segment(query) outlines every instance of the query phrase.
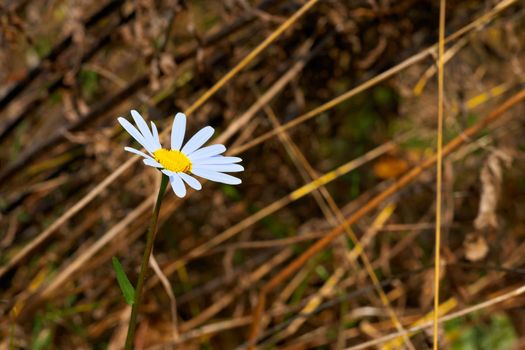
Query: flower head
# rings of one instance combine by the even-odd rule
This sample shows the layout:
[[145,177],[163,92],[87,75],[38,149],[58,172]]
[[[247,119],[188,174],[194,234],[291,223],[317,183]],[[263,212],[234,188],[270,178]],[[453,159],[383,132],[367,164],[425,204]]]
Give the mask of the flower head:
[[186,126],[186,116],[182,113],[177,113],[174,119],[171,134],[171,149],[162,148],[156,126],[152,121],[150,130],[147,123],[137,111],[132,110],[131,114],[137,127],[133,126],[129,121],[122,117],[117,118],[120,124],[150,155],[130,147],[124,147],[126,151],[142,156],[146,165],[156,168],[169,177],[170,183],[176,195],[182,198],[186,193],[185,183],[197,191],[202,188],[200,183],[192,174],[212,181],[233,185],[241,184],[240,179],[224,173],[225,172],[239,172],[245,170],[242,166],[234,163],[241,162],[241,158],[220,155],[226,151],[225,145],[218,144],[202,147],[213,136],[214,130],[211,126],[204,127],[188,140],[182,148]]

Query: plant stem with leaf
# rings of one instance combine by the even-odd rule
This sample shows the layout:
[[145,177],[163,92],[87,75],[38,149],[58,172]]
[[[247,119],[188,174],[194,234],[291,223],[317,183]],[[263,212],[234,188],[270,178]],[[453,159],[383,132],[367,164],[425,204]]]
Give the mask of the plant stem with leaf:
[[130,350],[132,349],[136,326],[138,312],[142,299],[142,292],[149,261],[151,255],[156,234],[157,224],[158,218],[163,197],[169,180],[168,176],[163,174],[159,190],[147,236],[146,248],[145,249],[141,265],[135,294],[134,302],[132,305],[132,309],[129,324],[125,347],[126,350]]

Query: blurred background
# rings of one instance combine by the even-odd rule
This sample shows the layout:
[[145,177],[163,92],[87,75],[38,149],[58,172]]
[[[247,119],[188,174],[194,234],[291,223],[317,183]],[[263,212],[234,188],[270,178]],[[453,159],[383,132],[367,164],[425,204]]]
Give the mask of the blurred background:
[[[433,309],[435,165],[382,202],[345,231],[340,223],[434,153],[436,141],[438,1],[391,0],[255,0],[195,1],[173,0],[4,0],[0,5],[0,345],[2,349],[122,349],[130,310],[124,301],[111,264],[111,256],[118,256],[133,284],[136,280],[160,175],[122,149],[133,142],[115,120],[135,108],[162,130],[170,129],[175,112],[188,111],[188,135],[208,124],[216,128],[217,140],[243,159],[242,185],[236,187],[210,183],[181,200],[168,191],[164,202],[135,342],[137,349],[244,349],[260,289],[310,246],[335,227],[343,233],[270,292],[258,343],[261,349],[344,349],[396,332],[392,312],[406,329],[418,323]],[[444,162],[441,299],[445,313],[453,313],[520,287],[525,273],[525,104],[516,103],[501,119],[463,142]],[[445,122],[444,143],[451,141],[525,87],[525,5],[519,0],[448,1],[446,11]],[[441,324],[440,345],[452,349],[513,349],[525,345],[525,296],[516,296]],[[351,235],[357,236],[389,303],[382,303]],[[416,350],[432,347],[431,330],[409,336]],[[384,340],[380,349],[394,349],[401,344]]]

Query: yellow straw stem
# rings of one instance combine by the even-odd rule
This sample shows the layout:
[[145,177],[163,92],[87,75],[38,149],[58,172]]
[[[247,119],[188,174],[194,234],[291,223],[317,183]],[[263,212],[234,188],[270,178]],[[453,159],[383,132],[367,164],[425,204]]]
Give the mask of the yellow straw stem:
[[286,30],[300,18],[304,14],[320,0],[310,0],[305,4],[272,33],[260,44],[253,50],[240,62],[214,85],[208,90],[184,112],[188,115],[190,115],[213,95],[233,77],[244,68]]
[[440,0],[439,28],[438,57],[438,124],[437,137],[436,186],[436,208],[435,231],[435,257],[434,280],[434,297],[433,330],[433,349],[438,350],[439,344],[438,328],[439,310],[440,267],[441,233],[441,218],[442,196],[442,169],[443,147],[443,125],[444,103],[443,99],[444,85],[444,59],[445,29],[445,14],[446,0]]

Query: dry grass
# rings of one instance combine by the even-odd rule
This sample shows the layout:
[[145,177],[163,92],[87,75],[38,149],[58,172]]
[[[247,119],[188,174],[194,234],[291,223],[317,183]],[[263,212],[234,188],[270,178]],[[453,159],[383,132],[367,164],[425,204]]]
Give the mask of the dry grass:
[[[0,315],[0,348],[122,348],[129,314],[113,274],[110,258],[117,254],[134,282],[160,177],[121,150],[130,141],[116,123],[116,117],[135,107],[167,130],[176,111],[189,113],[191,130],[209,123],[221,132],[215,141],[228,145],[244,159],[243,185],[234,188],[210,183],[182,200],[168,194],[160,214],[160,223],[135,344],[140,349],[197,348],[353,349],[378,346],[384,349],[406,347],[418,349],[459,346],[506,349],[524,342],[522,280],[525,248],[523,158],[525,55],[525,8],[518,0],[447,2],[442,55],[438,55],[439,6],[434,2],[273,1],[184,2],[170,1],[45,2],[11,1],[1,6],[0,69],[0,176]],[[443,105],[443,151],[435,155],[436,116]],[[435,222],[441,240],[441,272],[433,262]],[[432,301],[437,286],[441,290],[439,313]],[[444,174],[434,178],[436,160]],[[432,319],[439,321],[438,333],[432,332]],[[433,213],[442,201],[436,222]]]

